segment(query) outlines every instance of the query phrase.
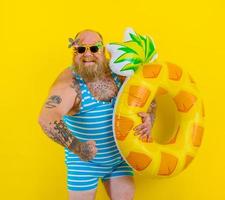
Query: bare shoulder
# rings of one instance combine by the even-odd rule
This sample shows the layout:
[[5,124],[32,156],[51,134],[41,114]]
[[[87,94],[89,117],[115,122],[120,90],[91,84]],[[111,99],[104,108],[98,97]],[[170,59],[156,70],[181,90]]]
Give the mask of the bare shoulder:
[[64,89],[68,87],[72,87],[74,86],[75,78],[72,72],[72,69],[70,68],[65,68],[58,76],[51,86],[51,89]]
[[72,109],[74,111],[79,109],[81,98],[79,84],[75,79],[71,69],[70,68],[66,68],[60,73],[52,85],[49,90],[48,98],[47,99],[44,107],[43,108],[43,113],[50,112],[51,110],[51,113],[56,112],[62,114],[67,114],[71,112]]

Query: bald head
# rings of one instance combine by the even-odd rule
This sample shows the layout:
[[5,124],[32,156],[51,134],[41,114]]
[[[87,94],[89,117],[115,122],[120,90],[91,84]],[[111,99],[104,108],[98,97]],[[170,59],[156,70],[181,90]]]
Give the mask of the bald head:
[[[106,72],[108,72],[108,68],[107,61],[105,55],[105,47],[99,43],[103,43],[102,38],[102,37],[98,32],[88,29],[87,29],[78,33],[75,38],[74,52],[73,62],[77,73],[87,80],[92,80],[100,78],[105,76]],[[78,48],[82,47],[85,51],[79,53]],[[93,47],[96,48],[97,46],[97,51],[92,51]]]
[[103,39],[101,34],[93,30],[89,29],[84,29],[86,30],[81,31],[78,33],[77,34],[75,37],[76,42],[79,43],[86,44],[95,43],[100,41],[103,42]]

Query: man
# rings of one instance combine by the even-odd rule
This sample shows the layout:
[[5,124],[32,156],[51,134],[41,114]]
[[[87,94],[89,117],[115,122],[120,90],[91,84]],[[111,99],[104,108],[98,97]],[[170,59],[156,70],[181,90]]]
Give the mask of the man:
[[[68,182],[69,198],[78,200],[83,199],[94,199],[98,182],[98,178],[101,178],[103,183],[110,198],[120,200],[133,199],[134,193],[133,171],[122,158],[117,148],[113,137],[112,126],[112,116],[115,99],[121,83],[117,76],[109,69],[105,55],[105,48],[103,44],[102,36],[97,32],[90,30],[84,30],[77,34],[74,41],[70,41],[74,49],[73,66],[64,70],[59,76],[50,89],[49,96],[40,113],[39,122],[45,133],[56,142],[65,147],[66,155],[66,162],[68,174]],[[149,139],[149,135],[151,127],[151,121],[149,113],[139,113],[143,123],[136,128],[136,134],[139,134],[142,139]]]

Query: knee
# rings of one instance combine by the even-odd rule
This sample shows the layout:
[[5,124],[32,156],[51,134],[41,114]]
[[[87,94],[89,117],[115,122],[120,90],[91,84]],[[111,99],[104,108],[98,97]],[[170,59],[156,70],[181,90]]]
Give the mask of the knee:
[[84,191],[69,191],[69,200],[94,200],[96,195],[96,189],[92,190]]
[[132,183],[132,185],[127,185],[127,186],[120,189],[121,190],[116,193],[113,194],[115,195],[111,197],[111,200],[133,200],[134,198],[135,191],[135,187]]

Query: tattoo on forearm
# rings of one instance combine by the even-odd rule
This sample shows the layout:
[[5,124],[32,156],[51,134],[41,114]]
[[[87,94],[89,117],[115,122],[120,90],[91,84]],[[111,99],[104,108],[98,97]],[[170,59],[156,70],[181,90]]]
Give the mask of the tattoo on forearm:
[[52,123],[50,122],[48,127],[44,125],[42,126],[46,134],[52,139],[59,144],[73,151],[75,147],[79,142],[78,139],[73,136],[70,130],[66,127],[65,123],[61,120],[59,121],[55,121]]
[[45,106],[47,108],[55,108],[56,106],[62,102],[62,98],[60,96],[54,95],[50,97],[49,98],[46,103]]

